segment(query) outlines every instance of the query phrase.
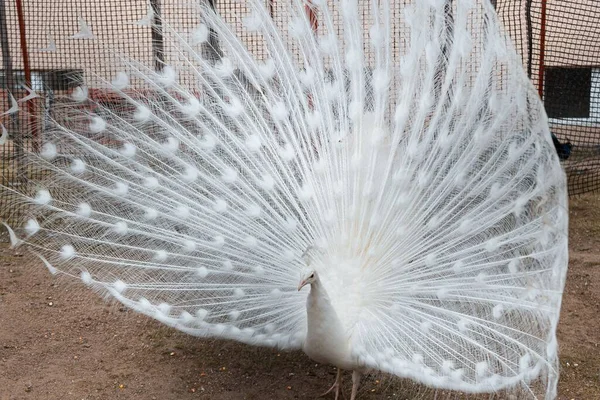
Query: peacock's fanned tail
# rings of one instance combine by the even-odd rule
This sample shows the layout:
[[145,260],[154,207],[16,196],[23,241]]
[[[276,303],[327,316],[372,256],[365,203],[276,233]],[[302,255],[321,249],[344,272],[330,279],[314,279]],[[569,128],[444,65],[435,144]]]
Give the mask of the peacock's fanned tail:
[[[249,1],[237,20],[255,37],[249,50],[235,30],[211,10],[198,6],[202,24],[183,31],[164,24],[169,60],[158,73],[140,61],[125,60],[123,70],[103,85],[125,105],[117,108],[90,94],[92,87],[80,86],[58,109],[40,154],[31,154],[29,160],[48,171],[48,178],[19,200],[31,218],[12,233],[14,242],[25,242],[53,272],[76,276],[134,309],[193,335],[229,338],[258,345],[300,348],[306,331],[305,293],[295,290],[306,259],[319,275],[351,340],[354,358],[361,364],[438,387],[481,393],[526,384],[542,376],[547,388],[546,398],[554,398],[558,373],[556,331],[567,265],[567,205],[565,179],[551,140],[544,110],[488,0],[420,0],[412,2],[294,1],[289,5],[290,20],[275,25],[261,1]],[[320,24],[307,17],[307,5]]]

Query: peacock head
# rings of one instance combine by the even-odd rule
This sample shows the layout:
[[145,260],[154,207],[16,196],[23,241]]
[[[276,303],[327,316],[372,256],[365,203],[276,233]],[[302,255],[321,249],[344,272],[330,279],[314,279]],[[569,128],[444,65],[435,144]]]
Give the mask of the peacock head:
[[311,270],[301,276],[301,278],[300,282],[298,286],[298,291],[300,291],[304,286],[308,284],[312,284],[318,280],[316,271],[312,270]]

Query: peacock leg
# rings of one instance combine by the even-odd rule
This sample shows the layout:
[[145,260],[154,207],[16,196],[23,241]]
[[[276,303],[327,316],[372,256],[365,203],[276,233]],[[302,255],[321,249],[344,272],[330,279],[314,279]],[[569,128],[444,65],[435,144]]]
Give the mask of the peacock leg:
[[353,382],[351,396],[350,400],[355,400],[360,381],[361,375],[360,371],[354,370],[352,376],[352,380]]
[[337,370],[337,374],[336,379],[334,383],[330,389],[318,397],[323,397],[330,393],[331,391],[335,389],[335,400],[338,400],[341,389],[342,373],[342,371],[339,367]]

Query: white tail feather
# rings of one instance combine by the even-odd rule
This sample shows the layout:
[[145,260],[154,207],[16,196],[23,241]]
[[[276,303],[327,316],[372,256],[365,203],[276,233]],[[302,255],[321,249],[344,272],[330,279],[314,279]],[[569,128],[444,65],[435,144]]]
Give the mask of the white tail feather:
[[[51,173],[50,181],[28,200],[35,211],[35,220],[26,224],[24,241],[35,250],[50,270],[76,275],[132,308],[193,335],[225,337],[252,344],[300,348],[306,331],[305,293],[296,291],[305,252],[312,246],[310,265],[317,271],[352,342],[353,355],[362,364],[439,387],[475,392],[492,391],[526,382],[546,373],[549,399],[556,392],[556,330],[567,263],[567,222],[565,178],[553,149],[543,108],[487,1],[457,0],[449,21],[444,0],[419,1],[404,6],[403,21],[392,20],[389,2],[372,2],[364,21],[356,0],[329,5],[341,13],[340,35],[327,1],[312,2],[322,24],[315,35],[301,0],[291,2],[289,30],[275,26],[261,2],[249,1],[250,14],[242,16],[245,27],[260,34],[266,59],[259,61],[223,20],[208,9],[202,9],[203,24],[191,32],[178,32],[166,26],[174,61],[157,73],[133,59],[107,85],[132,107],[126,114],[92,101],[85,86],[74,92],[73,101],[95,106],[95,114],[80,110],[71,102],[64,110],[75,124],[56,124],[36,161]],[[201,53],[213,31],[226,55],[216,62]],[[392,33],[403,38],[401,48],[392,47]]]

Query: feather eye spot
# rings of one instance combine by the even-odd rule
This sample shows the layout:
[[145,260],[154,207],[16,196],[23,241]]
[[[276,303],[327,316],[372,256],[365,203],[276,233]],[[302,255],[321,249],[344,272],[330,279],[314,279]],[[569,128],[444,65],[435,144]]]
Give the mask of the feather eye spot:
[[255,265],[253,269],[255,274],[261,276],[259,275],[263,275],[265,272],[265,268],[259,265]]
[[226,240],[222,235],[218,235],[214,237],[212,243],[214,247],[218,249],[222,248],[225,245],[226,241]]
[[197,246],[195,242],[194,241],[190,239],[187,239],[183,241],[183,248],[186,253],[190,253],[196,250]]
[[204,24],[200,24],[192,33],[190,39],[190,43],[193,47],[194,46],[207,42],[209,37],[209,31],[208,27]]
[[524,373],[528,371],[531,366],[531,356],[530,354],[526,354],[522,356],[521,356],[519,360],[519,369],[520,373]]
[[112,230],[116,233],[120,235],[125,235],[128,231],[128,226],[126,222],[124,221],[117,221],[113,226]]
[[217,139],[215,135],[208,133],[203,136],[203,140],[200,143],[200,147],[205,150],[205,151],[210,152],[215,149],[215,148],[217,144]]
[[272,175],[266,174],[261,177],[261,179],[257,179],[256,181],[258,186],[263,189],[267,191],[270,191],[274,189],[275,185],[275,181]]
[[155,208],[151,208],[149,207],[145,209],[144,214],[144,218],[149,221],[154,220],[158,217],[158,212]]
[[305,183],[300,189],[298,192],[298,197],[300,201],[305,202],[311,199],[314,195],[314,191],[313,187],[309,184]]
[[202,266],[198,268],[197,267],[196,273],[199,278],[203,279],[207,277],[209,272],[207,268],[203,266]]
[[89,129],[91,133],[99,133],[103,132],[106,128],[107,127],[107,123],[104,119],[99,116],[93,116],[89,125]]
[[115,185],[112,190],[113,194],[117,196],[125,196],[128,194],[129,188],[129,184],[125,182],[116,182]]
[[263,21],[259,13],[253,13],[243,18],[242,22],[244,26],[248,31],[253,32],[258,32],[262,29]]
[[306,35],[309,31],[307,24],[304,18],[300,17],[295,17],[288,22],[288,26],[289,32],[292,37],[296,39],[300,39]]
[[162,262],[166,261],[168,257],[168,253],[164,250],[160,249],[162,250],[157,250],[154,255],[153,260],[157,262]]
[[144,180],[143,184],[146,188],[151,189],[155,189],[159,186],[159,182],[157,178],[153,176],[152,176],[144,178]]
[[162,149],[165,153],[169,154],[173,154],[174,153],[178,150],[180,145],[180,141],[176,138],[172,137],[168,137],[166,141],[162,145]]
[[156,80],[158,84],[166,88],[172,87],[176,83],[177,77],[177,72],[173,67],[169,65],[165,65],[160,72],[156,75]]
[[117,292],[117,293],[121,294],[126,290],[128,285],[123,281],[121,280],[117,280],[113,283],[113,287]]
[[129,84],[129,77],[126,72],[122,71],[118,71],[116,75],[111,82],[112,88],[119,91],[125,89]]
[[262,211],[261,207],[254,203],[247,205],[245,212],[249,217],[253,218],[257,218],[261,216],[262,212]]
[[518,259],[514,259],[510,261],[507,266],[510,273],[513,274],[513,275],[518,273],[518,269],[519,263]]
[[93,279],[91,275],[88,271],[82,271],[80,274],[80,278],[84,284],[89,286],[90,285],[93,283]]
[[259,64],[258,68],[260,75],[264,78],[262,79],[268,80],[273,79],[276,73],[276,68],[275,63],[273,59],[267,59],[266,61],[261,64]]
[[436,265],[437,261],[437,255],[434,253],[429,253],[425,258],[425,265],[428,267],[433,267]]
[[412,356],[412,361],[413,363],[418,365],[422,365],[424,361],[424,358],[422,354],[418,353],[414,353]]
[[493,307],[492,314],[494,319],[499,319],[502,317],[504,310],[504,308],[502,304],[498,304]]
[[57,154],[58,154],[56,145],[54,143],[46,142],[42,147],[40,152],[40,156],[44,159],[48,161],[50,161],[56,158]]
[[208,314],[208,311],[205,309],[201,308],[196,311],[196,318],[200,321],[204,321]]
[[280,122],[284,121],[288,118],[289,112],[284,102],[280,101],[278,101],[270,107],[270,111],[272,116],[275,121]]
[[184,220],[188,219],[191,215],[191,211],[189,206],[182,204],[178,204],[174,211],[174,215],[178,218]]
[[233,76],[235,69],[234,65],[231,59],[227,57],[222,57],[214,66],[214,71],[217,76],[221,78],[228,78]]
[[482,377],[486,375],[488,371],[489,367],[489,366],[488,362],[484,361],[480,361],[482,362],[478,362],[475,367],[476,373],[478,377]]
[[171,312],[172,306],[169,304],[165,302],[161,303],[157,306],[157,311],[164,316],[169,316]]
[[36,219],[29,219],[26,224],[24,228],[28,236],[31,236],[35,234],[40,230],[40,226]]
[[218,213],[222,213],[226,211],[227,209],[227,204],[225,200],[220,198],[217,198],[214,203],[212,208],[213,208],[214,211]]
[[462,333],[464,333],[468,332],[470,324],[470,322],[466,319],[462,318],[458,320],[457,325],[458,330]]
[[149,121],[152,114],[151,110],[149,108],[141,104],[137,106],[136,110],[133,115],[133,118],[137,121],[143,123]]
[[179,321],[184,324],[190,324],[194,322],[195,318],[188,312],[184,310],[184,311],[181,312],[179,316]]
[[88,99],[88,88],[85,86],[78,86],[73,90],[71,94],[71,98],[76,102],[80,103],[83,102]]
[[180,111],[186,116],[190,118],[196,117],[202,110],[202,106],[199,100],[195,97],[190,96],[186,102],[179,105]]
[[44,189],[40,189],[37,193],[35,199],[34,197],[34,202],[39,205],[45,205],[49,204],[52,200],[52,198],[48,190]]
[[91,205],[85,202],[83,202],[78,205],[76,212],[76,214],[82,217],[86,218],[90,217],[92,210]]
[[197,180],[199,176],[199,170],[196,168],[190,165],[186,166],[184,171],[181,176],[181,178],[185,183],[189,184]]
[[327,35],[326,35],[319,38],[319,47],[322,53],[326,55],[330,55],[330,54],[334,53],[338,46],[338,41],[335,35],[331,34]]
[[420,325],[420,331],[427,335],[432,327],[432,323],[429,321],[423,321]]
[[248,136],[245,141],[246,148],[250,151],[252,152],[256,152],[260,149],[262,144],[260,139],[257,135],[253,134],[253,135]]
[[235,321],[239,318],[240,314],[241,314],[239,310],[233,310],[229,312],[229,317],[231,321]]
[[79,175],[84,173],[86,169],[86,165],[84,161],[78,158],[71,161],[70,170],[74,175]]
[[244,243],[246,247],[250,248],[254,248],[258,247],[258,239],[252,236],[248,236],[244,239]]
[[119,151],[122,155],[128,158],[131,158],[135,156],[136,152],[136,147],[134,144],[130,143],[124,143],[120,150]]

